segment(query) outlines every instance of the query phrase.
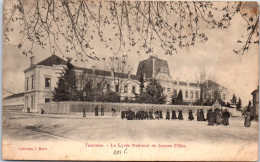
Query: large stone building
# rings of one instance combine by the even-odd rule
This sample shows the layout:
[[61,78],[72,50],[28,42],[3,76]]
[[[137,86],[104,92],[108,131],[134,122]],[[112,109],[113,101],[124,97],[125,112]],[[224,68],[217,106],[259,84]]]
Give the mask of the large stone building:
[[259,85],[256,90],[255,90],[251,93],[253,97],[252,108],[252,115],[254,119],[258,119],[259,113]]
[[[200,89],[199,84],[186,81],[179,81],[177,78],[176,80],[171,77],[167,61],[158,58],[158,57],[151,56],[147,59],[139,62],[137,71],[135,75],[129,73],[119,73],[114,71],[113,69],[109,70],[101,70],[97,69],[93,66],[92,68],[84,68],[75,66],[76,78],[77,76],[79,90],[82,90],[84,86],[90,78],[93,82],[95,87],[104,91],[109,91],[111,90],[119,93],[122,99],[126,97],[131,98],[135,97],[134,93],[139,93],[139,83],[138,78],[141,72],[144,73],[144,79],[155,78],[159,81],[163,88],[164,92],[167,96],[167,102],[169,103],[173,93],[177,93],[181,90],[183,93],[183,100],[187,102],[195,102],[200,96]],[[53,55],[38,63],[34,64],[34,57],[31,57],[31,66],[24,71],[25,75],[25,90],[24,95],[25,99],[25,108],[30,107],[32,112],[38,112],[39,110],[38,104],[43,103],[52,102],[52,92],[57,84],[58,78],[60,74],[65,67],[66,61],[55,55]]]

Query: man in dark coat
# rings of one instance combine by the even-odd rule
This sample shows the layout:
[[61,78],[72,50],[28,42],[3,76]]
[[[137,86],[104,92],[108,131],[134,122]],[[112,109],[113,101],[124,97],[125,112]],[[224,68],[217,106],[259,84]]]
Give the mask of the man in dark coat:
[[96,106],[95,109],[95,116],[98,116],[98,106]]
[[121,115],[122,121],[124,119],[126,114],[124,110],[122,110]]
[[175,110],[172,110],[172,120],[177,119],[176,113]]
[[204,113],[203,109],[200,109],[201,122],[202,121],[206,121],[205,116],[204,118]]
[[149,114],[148,112],[149,116],[149,119],[155,119],[153,118],[153,114],[152,110],[149,110]]
[[41,107],[41,114],[44,114],[45,112]]
[[30,113],[30,109],[28,105],[27,110],[27,112]]
[[102,104],[101,109],[101,116],[104,116],[104,106]]
[[163,119],[162,113],[162,109],[159,110],[160,119]]
[[202,121],[202,119],[200,109],[197,109],[197,115],[196,113],[197,117],[197,121]]
[[223,125],[227,126],[228,124],[229,126],[229,120],[230,114],[226,108],[222,115],[223,121]]
[[190,111],[189,109],[189,113],[187,114],[189,114],[188,118],[190,121],[194,120],[193,114],[191,109]]
[[84,106],[83,111],[83,117],[86,117],[86,110]]
[[214,115],[212,109],[209,109],[207,113],[207,118],[209,127],[210,126],[214,126]]
[[166,120],[170,120],[170,114],[169,109],[167,109],[166,116]]
[[158,119],[159,121],[159,110],[157,109],[155,113],[155,119]]
[[183,120],[182,110],[179,110],[178,118],[179,120]]

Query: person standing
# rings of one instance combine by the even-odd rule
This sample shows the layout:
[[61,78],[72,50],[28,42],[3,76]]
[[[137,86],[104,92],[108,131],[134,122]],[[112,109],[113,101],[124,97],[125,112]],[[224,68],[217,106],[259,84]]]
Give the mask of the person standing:
[[179,120],[183,120],[182,110],[179,110],[178,118]]
[[221,123],[221,113],[219,109],[217,109],[219,108],[215,109],[215,121],[216,125],[220,125]]
[[212,109],[209,109],[207,113],[207,118],[209,127],[210,126],[214,126],[214,115]]
[[123,109],[121,113],[121,115],[122,121],[125,117],[125,110]]
[[189,113],[187,114],[189,114],[188,118],[190,121],[194,120],[193,114],[191,109],[190,111],[189,109]]
[[101,109],[101,116],[104,116],[104,106],[102,104]]
[[176,113],[175,110],[172,110],[172,120],[177,119]]
[[169,109],[167,109],[166,116],[166,120],[170,120],[170,114]]
[[197,115],[196,113],[197,117],[197,121],[202,121],[201,118],[201,116],[200,109],[197,109]]
[[246,127],[250,127],[251,126],[251,122],[252,114],[250,110],[251,109],[247,109],[247,110],[244,114],[245,119],[244,126]]
[[86,110],[84,106],[83,111],[83,117],[86,117]]
[[204,118],[204,113],[203,109],[200,109],[200,114],[201,112],[200,117],[201,115],[201,121],[206,121],[205,116]]
[[96,106],[95,109],[95,116],[98,116],[98,106]]
[[229,126],[229,120],[230,114],[228,110],[226,108],[225,111],[224,111],[222,116],[223,118],[223,125],[227,126],[228,124]]
[[163,119],[162,113],[162,109],[159,110],[160,119]]

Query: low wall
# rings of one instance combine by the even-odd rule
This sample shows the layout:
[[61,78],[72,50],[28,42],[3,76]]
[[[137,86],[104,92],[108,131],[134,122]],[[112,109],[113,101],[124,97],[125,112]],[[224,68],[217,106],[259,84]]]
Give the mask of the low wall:
[[22,112],[22,110],[24,107],[24,105],[9,105],[7,106],[3,105],[2,108],[3,111],[13,111]]
[[165,112],[166,112],[168,108],[169,110],[176,109],[174,110],[180,109],[185,113],[189,111],[187,110],[191,110],[196,113],[197,109],[204,109],[204,111],[212,107],[210,106],[204,106],[174,105],[169,105],[151,104],[147,104],[127,103],[111,103],[91,102],[55,102],[51,103],[47,103],[39,104],[39,111],[42,107],[46,113],[57,114],[68,114],[82,112],[84,107],[86,108],[86,112],[93,112],[95,111],[95,107],[98,106],[100,113],[101,107],[102,106],[104,106],[104,111],[107,112],[111,112],[113,105],[117,112],[121,112],[123,108],[124,109],[127,110],[131,107],[131,110],[142,109],[146,110],[147,109],[151,109],[152,107],[155,109],[162,109],[164,113]]

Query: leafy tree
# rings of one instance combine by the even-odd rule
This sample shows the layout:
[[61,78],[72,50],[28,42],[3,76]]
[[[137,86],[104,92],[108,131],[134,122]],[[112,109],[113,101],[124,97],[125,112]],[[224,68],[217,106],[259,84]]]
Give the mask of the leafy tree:
[[177,104],[181,104],[179,105],[183,104],[183,97],[182,90],[180,90],[177,96]]
[[238,102],[236,108],[238,111],[241,111],[241,105],[242,105],[240,97],[239,96]]
[[120,102],[120,95],[118,93],[112,91],[108,92],[100,93],[100,94],[95,96],[95,100],[97,101],[104,102]]
[[[32,53],[32,50],[37,44],[43,48],[50,47],[51,53],[65,53],[83,56],[82,61],[89,59],[99,59],[95,52],[94,44],[99,41],[105,45],[105,47],[115,54],[122,52],[138,49],[137,53],[140,54],[141,49],[148,54],[154,51],[152,44],[158,44],[165,52],[165,54],[172,54],[177,52],[177,50],[194,45],[199,42],[205,42],[209,39],[203,29],[225,29],[229,27],[235,15],[241,16],[241,20],[247,23],[246,29],[247,33],[236,42],[241,46],[233,52],[243,54],[248,51],[251,44],[258,44],[259,26],[259,15],[257,2],[217,2],[195,1],[186,2],[174,1],[89,1],[62,0],[58,1],[53,0],[43,1],[10,0],[5,2],[4,13],[4,42],[13,43],[10,33],[17,33],[21,39],[17,44],[17,47],[22,50],[25,55]],[[25,44],[31,41],[31,48],[27,49]]]
[[72,101],[77,100],[78,96],[77,83],[76,75],[74,70],[74,66],[71,63],[71,59],[68,59],[66,65],[65,71],[63,70],[57,84],[57,88],[56,86],[53,93],[53,100],[58,102],[61,101]]
[[232,105],[233,104],[236,104],[237,102],[237,98],[234,93],[233,96],[231,100]]
[[176,105],[177,103],[177,93],[174,92],[172,96],[171,97],[171,103],[172,105]]
[[[80,91],[79,92],[80,100],[82,101],[86,100],[84,101],[94,101],[95,94],[95,90],[93,88],[93,83],[92,81],[88,81],[85,85],[85,87]],[[85,97],[83,96],[83,92],[86,92],[86,96]]]
[[164,104],[166,101],[166,95],[163,94],[163,89],[159,82],[155,79],[150,79],[149,83],[148,84],[145,89],[147,89],[139,96],[138,100],[140,103],[144,103],[159,104]]

